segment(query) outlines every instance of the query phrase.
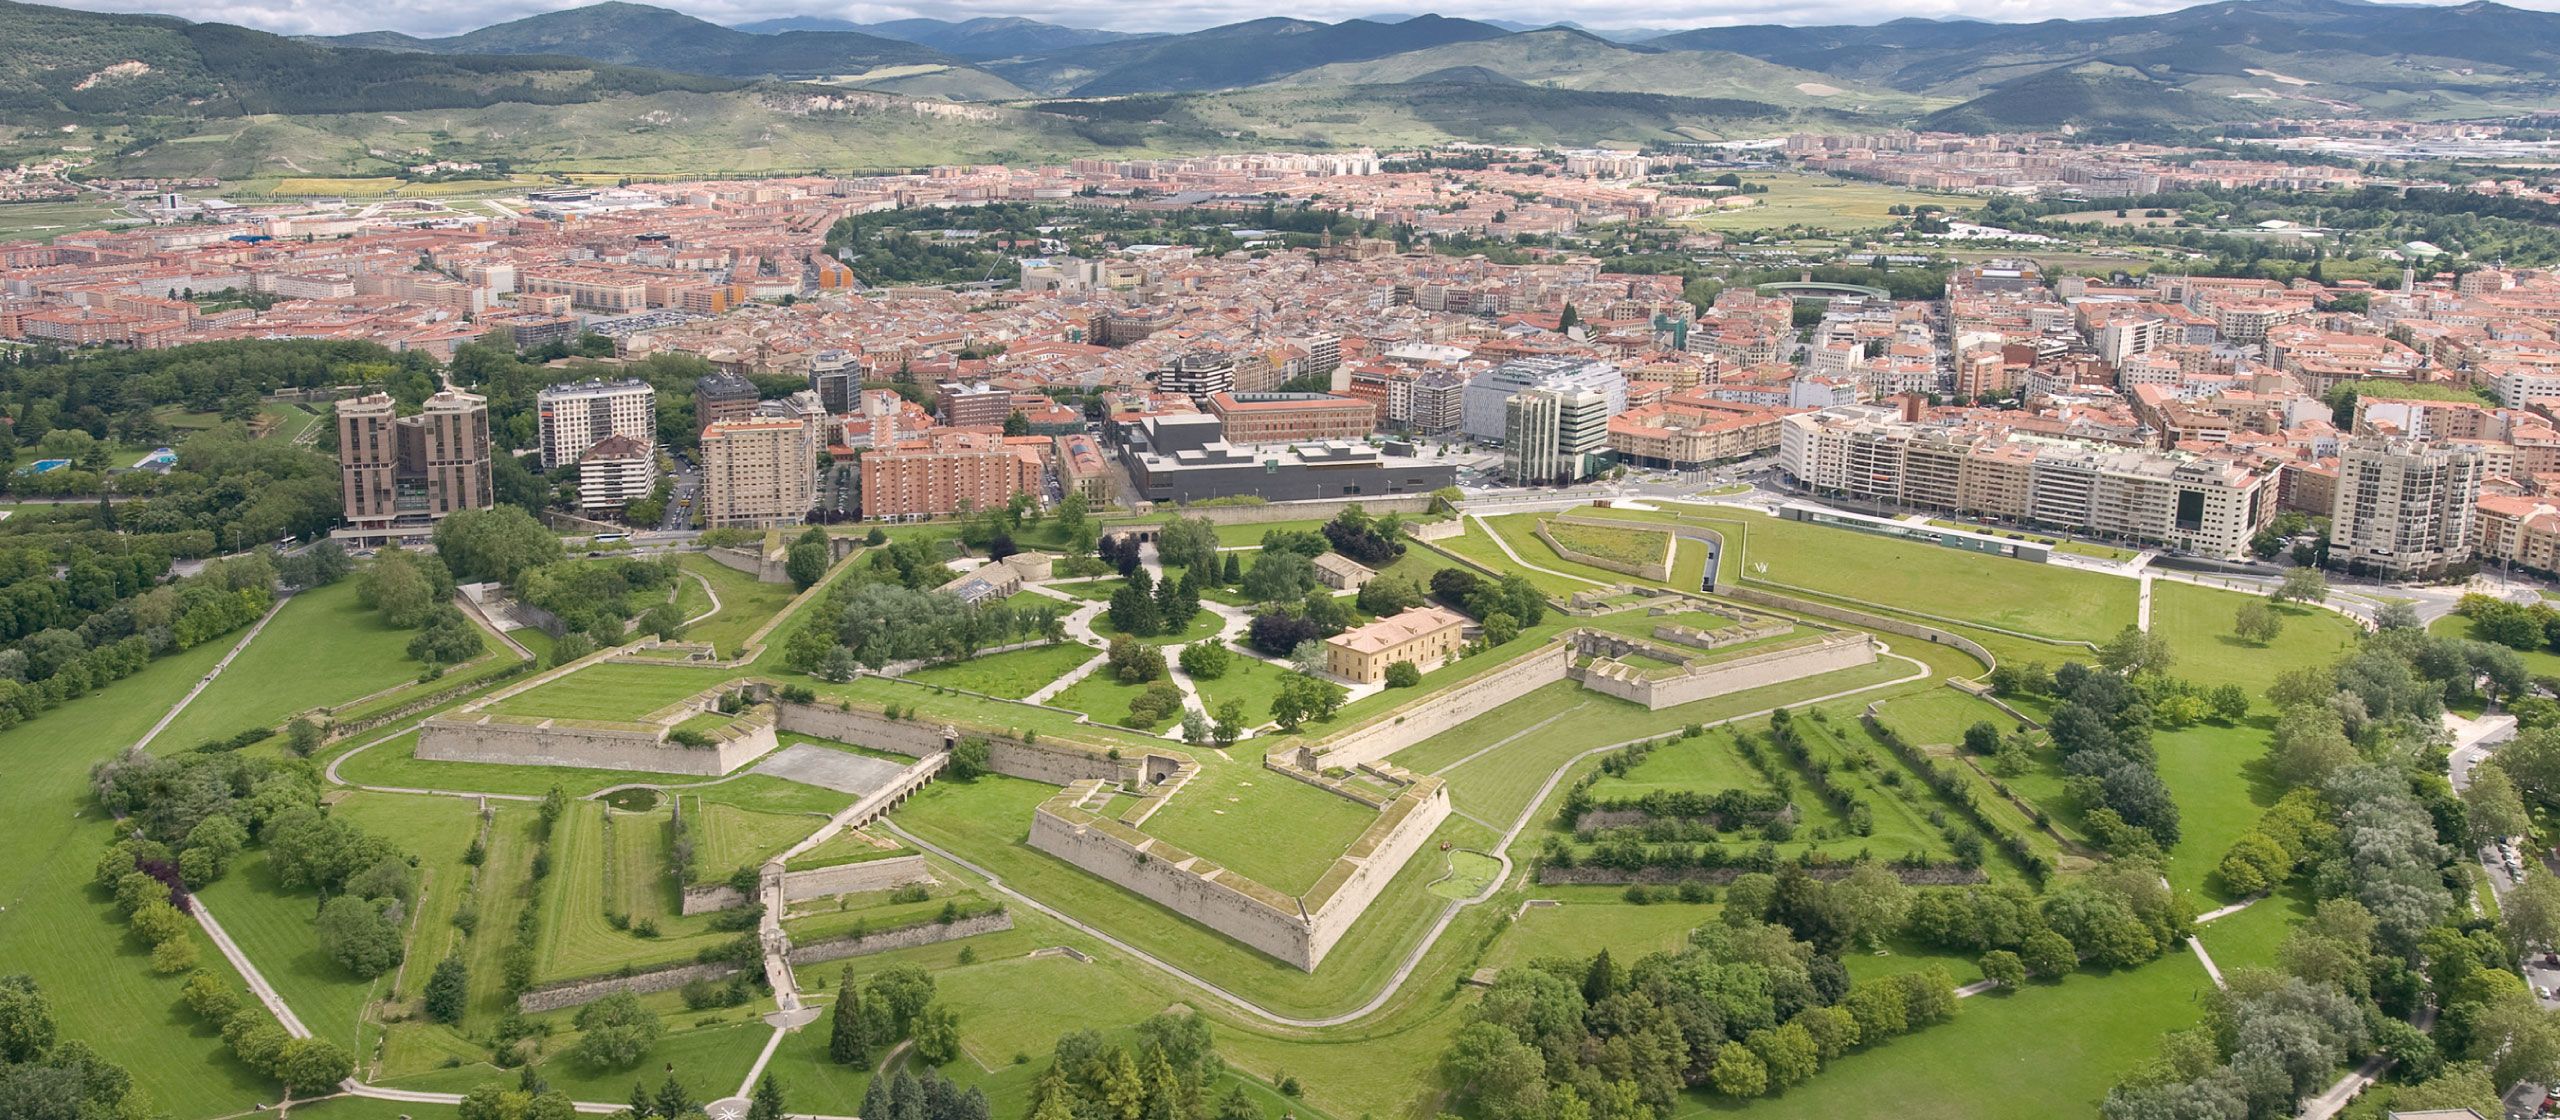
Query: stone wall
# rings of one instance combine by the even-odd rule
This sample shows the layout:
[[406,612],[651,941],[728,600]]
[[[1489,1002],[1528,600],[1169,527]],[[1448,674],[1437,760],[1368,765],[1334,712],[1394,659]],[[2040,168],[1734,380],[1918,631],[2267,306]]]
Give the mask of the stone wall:
[[1506,665],[1484,673],[1451,688],[1419,697],[1368,725],[1308,746],[1315,754],[1313,769],[1353,765],[1377,760],[1487,713],[1532,689],[1566,678],[1573,656],[1571,646],[1553,642]]
[[826,867],[785,872],[782,883],[785,903],[872,891],[888,890],[913,883],[929,883],[935,881],[922,855],[908,855]]
[[1013,925],[1009,912],[999,911],[945,923],[931,922],[868,934],[860,938],[839,938],[793,946],[786,955],[790,963],[797,966],[922,946],[983,934],[1010,930]]
[[1462,519],[1454,517],[1439,521],[1406,523],[1404,527],[1405,535],[1412,539],[1422,541],[1438,541],[1464,535],[1467,527]]
[[777,706],[780,730],[922,758],[945,750],[947,738],[979,737],[989,741],[989,767],[997,773],[1060,786],[1087,779],[1120,780],[1136,763],[1110,759],[1105,751],[1077,744],[1047,741],[1025,743],[1016,738],[979,729],[962,730],[926,720],[890,720],[880,713],[857,707],[847,710],[823,704],[786,703]]
[[523,992],[518,998],[518,1010],[529,1014],[578,1006],[621,992],[645,994],[676,989],[695,980],[725,980],[741,971],[741,966],[733,963],[695,963],[620,976],[601,977],[548,985]]
[[776,749],[775,726],[762,722],[709,748],[688,748],[664,742],[663,733],[562,725],[556,721],[518,722],[481,715],[469,715],[429,720],[422,726],[415,757],[431,760],[622,770],[709,777],[724,775]]
[[1819,643],[1747,654],[1730,659],[1691,665],[1688,672],[1617,673],[1577,670],[1574,675],[1586,689],[1648,706],[1649,711],[1869,664],[1876,660],[1875,643],[1864,633],[1843,632],[1828,634]]
[[751,576],[763,583],[791,583],[784,557],[766,558],[760,549],[710,548],[704,553],[708,558],[724,566]]
[[1310,929],[1291,899],[1143,834],[1075,810],[1053,808],[1059,798],[1036,809],[1029,838],[1032,846],[1294,967],[1312,971],[1316,960],[1310,941]]
[[[1437,778],[1425,778],[1402,797],[1353,846],[1336,866],[1335,873],[1343,873],[1339,884],[1307,914],[1310,969],[1321,962],[1338,940],[1344,936],[1453,811],[1445,785]],[[1330,873],[1308,896],[1317,897],[1335,877]]]
[[1158,505],[1157,512],[1175,512],[1185,517],[1204,518],[1222,526],[1301,520],[1329,520],[1346,508],[1358,508],[1375,517],[1391,513],[1416,514],[1428,512],[1433,500],[1428,493],[1408,496],[1334,500],[1279,502],[1245,505],[1205,505],[1177,508],[1170,504]]
[[1988,668],[1998,663],[1988,650],[1967,638],[1915,622],[1883,616],[1830,604],[1801,599],[1755,588],[1734,585],[1721,588],[1719,593],[1746,602],[1845,623],[1862,628],[1911,637],[1956,648],[1975,658]]
[[[1534,522],[1532,533],[1564,559],[1618,573],[1656,582],[1669,581],[1675,545],[1672,537],[1667,532],[1663,533],[1664,555],[1659,563],[1630,563],[1586,553],[1560,544],[1549,531],[1547,520]],[[1598,524],[1593,521],[1565,519],[1567,524],[1581,524],[1597,528],[1628,530],[1633,527],[1627,523]]]

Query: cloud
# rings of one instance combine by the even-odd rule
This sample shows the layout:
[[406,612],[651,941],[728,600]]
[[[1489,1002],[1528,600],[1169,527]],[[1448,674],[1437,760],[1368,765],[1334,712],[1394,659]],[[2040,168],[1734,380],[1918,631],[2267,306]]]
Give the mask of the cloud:
[[[981,16],[1016,16],[1075,26],[1131,31],[1184,31],[1273,15],[1272,8],[1249,0],[1186,0],[1135,6],[1120,0],[956,0],[919,4],[829,3],[822,0],[665,0],[664,5],[722,25],[802,14],[868,22],[917,17],[963,19]],[[215,0],[170,12],[168,0],[56,0],[65,6],[99,11],[176,13],[192,20],[231,23],[294,36],[392,30],[430,37],[452,35],[542,11],[581,6],[573,0],[382,0],[358,5],[336,0]],[[1649,3],[1642,0],[1551,0],[1535,7],[1536,17],[1597,27],[1679,28],[1757,23],[1811,24],[1876,22],[1905,17],[2035,21],[2053,16],[2048,0],[1888,0],[1882,5],[1841,0],[1707,0],[1685,3]],[[1520,6],[1477,0],[1448,4],[1408,4],[1395,0],[1304,0],[1287,8],[1290,16],[1331,21],[1399,11],[1494,19],[1520,19]],[[2086,0],[2073,6],[2072,16],[2083,19],[2145,14],[2188,6],[2180,0]],[[2527,0],[2517,6],[2560,9],[2560,0]]]

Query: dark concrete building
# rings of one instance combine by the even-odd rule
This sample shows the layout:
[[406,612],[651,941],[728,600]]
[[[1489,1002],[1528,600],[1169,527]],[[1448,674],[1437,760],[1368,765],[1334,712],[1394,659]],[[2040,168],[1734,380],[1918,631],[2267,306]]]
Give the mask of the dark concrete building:
[[1409,456],[1390,456],[1364,443],[1317,441],[1244,447],[1227,443],[1221,421],[1207,414],[1166,414],[1118,423],[1115,433],[1138,491],[1134,497],[1153,502],[1190,502],[1248,494],[1276,501],[1423,495],[1454,483],[1454,466]]

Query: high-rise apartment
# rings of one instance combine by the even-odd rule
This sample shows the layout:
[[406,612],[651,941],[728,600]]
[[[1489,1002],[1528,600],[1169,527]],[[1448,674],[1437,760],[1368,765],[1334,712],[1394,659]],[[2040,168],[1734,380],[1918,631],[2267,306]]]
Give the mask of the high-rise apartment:
[[2460,443],[2363,436],[2348,442],[2341,452],[2331,520],[2331,562],[2355,573],[2396,579],[2432,575],[2470,557],[2478,544],[2477,505],[2484,471],[2480,451]]
[[705,527],[763,527],[798,524],[816,503],[816,459],[819,449],[812,439],[813,426],[796,416],[760,415],[714,423],[701,434],[700,457],[703,473],[703,523]]
[[342,486],[342,513],[349,525],[332,535],[358,545],[419,541],[431,534],[435,521],[456,510],[486,508],[493,504],[486,398],[449,389],[429,397],[418,414],[400,417],[394,398],[382,392],[337,403]]
[[537,394],[541,463],[545,472],[579,460],[591,446],[609,436],[623,435],[655,445],[657,426],[654,389],[645,381],[630,379],[613,381],[591,380],[547,387]]

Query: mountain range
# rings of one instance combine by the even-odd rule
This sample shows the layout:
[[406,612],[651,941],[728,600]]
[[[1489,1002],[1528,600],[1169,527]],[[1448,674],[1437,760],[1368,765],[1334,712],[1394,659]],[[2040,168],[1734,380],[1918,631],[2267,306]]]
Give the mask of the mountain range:
[[[868,166],[891,150],[932,155],[924,135],[978,121],[991,155],[1229,144],[1392,144],[1450,139],[1573,144],[1755,135],[1792,128],[2080,129],[2150,137],[2275,117],[2493,118],[2560,107],[2560,16],[2481,0],[2445,7],[2350,0],[2226,0],[2150,16],[2026,23],[1905,19],[1874,25],[1593,31],[1562,25],[1395,14],[1332,23],[1276,16],[1175,34],[1127,34],[1010,17],[861,23],[807,16],[727,27],[662,7],[610,0],[431,39],[385,31],[307,40],[173,17],[99,14],[0,0],[0,159],[61,149],[63,130],[129,128],[153,140],[216,132],[231,146],[219,163],[259,165],[263,146],[305,116],[486,109],[515,104],[609,106],[589,119],[629,117],[636,147],[668,152],[666,132],[706,116],[750,139],[781,135],[774,115],[869,114],[804,151]],[[383,132],[384,122],[340,122],[312,158],[360,163],[372,144],[347,156],[344,137]],[[990,104],[964,113],[917,109],[894,123],[871,96]],[[606,137],[565,138],[559,150],[590,151]],[[870,156],[854,136],[899,137]],[[261,124],[224,132],[212,121],[261,117]],[[721,159],[718,145],[685,152],[687,162]]]

